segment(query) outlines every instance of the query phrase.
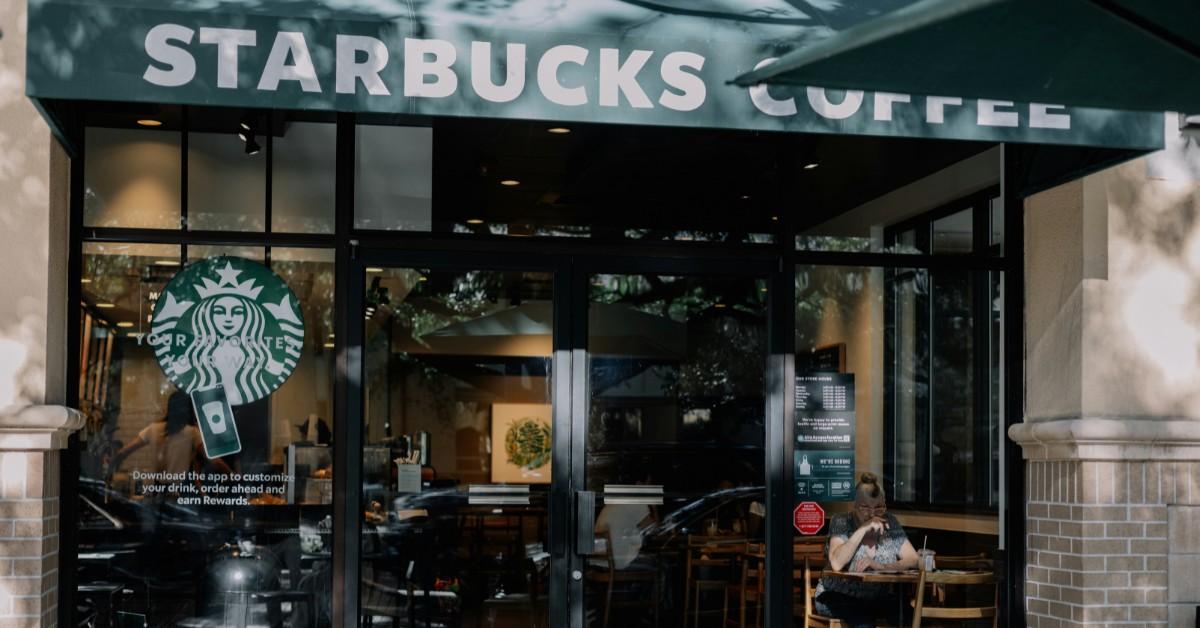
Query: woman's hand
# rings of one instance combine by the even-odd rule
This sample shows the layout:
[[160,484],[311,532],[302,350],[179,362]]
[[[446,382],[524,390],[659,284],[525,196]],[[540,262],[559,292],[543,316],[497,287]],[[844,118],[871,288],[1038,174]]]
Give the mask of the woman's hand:
[[896,569],[896,564],[886,565],[878,562],[872,559],[866,559],[860,566],[859,571],[887,571]]
[[873,517],[858,528],[865,533],[873,533],[877,535],[881,534],[889,528],[887,521],[880,517]]
[[830,537],[828,554],[830,561],[830,566],[835,571],[842,571],[849,567],[854,571],[854,566],[850,564],[859,546],[868,534],[876,538],[889,526],[883,518],[874,517],[855,530],[849,537],[844,539],[835,537]]

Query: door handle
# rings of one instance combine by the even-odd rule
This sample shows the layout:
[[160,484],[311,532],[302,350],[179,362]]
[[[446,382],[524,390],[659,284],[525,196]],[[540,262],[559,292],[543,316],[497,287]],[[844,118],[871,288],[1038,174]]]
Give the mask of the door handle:
[[583,556],[592,555],[595,550],[595,493],[591,491],[577,491],[575,500],[576,504],[575,547],[576,554]]

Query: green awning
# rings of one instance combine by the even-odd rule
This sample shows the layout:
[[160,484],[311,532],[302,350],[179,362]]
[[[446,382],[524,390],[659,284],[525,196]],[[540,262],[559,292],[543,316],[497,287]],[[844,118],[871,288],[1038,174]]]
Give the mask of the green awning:
[[952,92],[949,100],[920,95],[920,72],[905,72],[889,60],[876,61],[875,75],[905,77],[888,83],[889,93],[861,91],[859,81],[826,81],[827,86],[847,84],[853,91],[815,87],[739,87],[726,82],[787,52],[889,15],[910,15],[917,0],[841,0],[837,2],[799,2],[792,0],[523,0],[516,2],[430,0],[41,0],[29,3],[26,94],[37,102],[108,101],[156,106],[166,104],[532,120],[718,128],[761,131],[886,136],[1154,150],[1163,146],[1163,114],[1065,106],[1053,99],[999,104]]
[[733,82],[743,87],[759,84],[811,85],[1036,102],[1130,110],[1200,112],[1200,2],[1193,0],[923,0],[883,16],[856,25],[816,43],[807,42],[773,64],[738,76]]

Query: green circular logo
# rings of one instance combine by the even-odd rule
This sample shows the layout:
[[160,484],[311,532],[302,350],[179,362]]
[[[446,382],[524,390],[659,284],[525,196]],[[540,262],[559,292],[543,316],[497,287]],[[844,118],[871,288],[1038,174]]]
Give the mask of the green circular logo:
[[164,373],[181,390],[189,394],[221,385],[230,404],[236,406],[260,400],[278,389],[292,373],[300,357],[304,339],[304,324],[299,301],[283,279],[261,264],[236,257],[216,257],[188,265],[169,281],[155,306],[148,340]]

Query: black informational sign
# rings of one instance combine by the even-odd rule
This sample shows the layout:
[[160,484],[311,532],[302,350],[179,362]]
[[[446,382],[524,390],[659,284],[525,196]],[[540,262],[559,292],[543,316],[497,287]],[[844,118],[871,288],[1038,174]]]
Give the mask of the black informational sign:
[[796,397],[794,466],[795,496],[797,501],[816,501],[821,502],[850,501],[853,496],[855,461],[855,395],[853,374],[827,372],[798,375],[795,379],[795,393]]

